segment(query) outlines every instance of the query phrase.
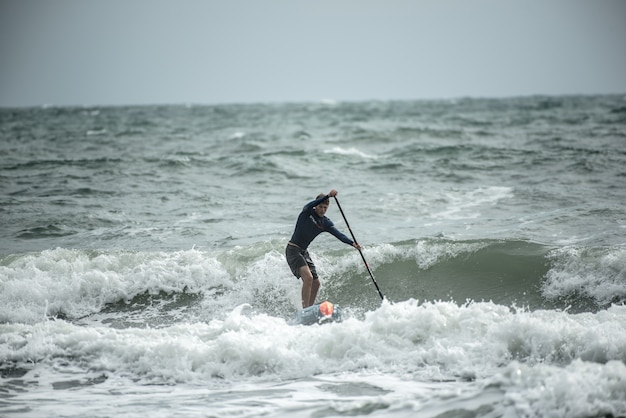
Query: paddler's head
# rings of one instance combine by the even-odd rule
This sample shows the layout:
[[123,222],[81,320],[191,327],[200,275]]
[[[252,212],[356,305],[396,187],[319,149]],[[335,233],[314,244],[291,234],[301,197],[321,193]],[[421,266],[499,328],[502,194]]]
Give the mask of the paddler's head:
[[[325,216],[325,215],[330,203],[328,198],[320,203],[315,207],[315,211],[317,215],[321,217]],[[319,199],[327,195],[323,193],[322,193],[318,195],[316,199]]]

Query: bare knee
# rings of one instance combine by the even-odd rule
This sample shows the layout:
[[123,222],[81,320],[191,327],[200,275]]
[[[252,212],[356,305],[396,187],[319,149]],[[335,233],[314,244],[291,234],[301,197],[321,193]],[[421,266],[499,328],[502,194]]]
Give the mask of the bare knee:
[[300,276],[304,283],[309,284],[309,285],[313,283],[313,276],[308,266],[303,266],[300,270]]

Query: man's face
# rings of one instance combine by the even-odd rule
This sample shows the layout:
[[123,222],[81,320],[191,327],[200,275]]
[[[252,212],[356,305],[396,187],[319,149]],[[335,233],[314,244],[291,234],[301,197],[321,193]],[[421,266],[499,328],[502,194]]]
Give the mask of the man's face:
[[329,204],[324,202],[319,204],[315,207],[315,212],[316,212],[318,216],[322,217],[326,215],[325,214],[329,206]]

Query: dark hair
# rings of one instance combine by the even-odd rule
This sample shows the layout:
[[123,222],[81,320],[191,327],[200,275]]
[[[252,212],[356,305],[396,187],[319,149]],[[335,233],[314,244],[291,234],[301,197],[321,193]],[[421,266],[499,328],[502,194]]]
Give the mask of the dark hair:
[[[321,198],[328,195],[325,194],[323,193],[320,193],[316,198],[316,200]],[[322,202],[328,204],[329,204],[329,198],[327,198]]]

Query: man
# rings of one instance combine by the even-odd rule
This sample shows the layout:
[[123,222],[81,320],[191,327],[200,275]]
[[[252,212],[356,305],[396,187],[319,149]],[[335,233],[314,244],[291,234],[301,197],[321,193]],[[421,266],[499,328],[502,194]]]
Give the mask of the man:
[[286,258],[294,277],[302,279],[302,307],[306,308],[314,304],[320,284],[316,269],[306,249],[316,236],[323,232],[329,232],[341,241],[358,249],[362,248],[334,227],[333,223],[325,214],[329,206],[329,198],[336,196],[338,192],[333,189],[327,195],[321,194],[313,201],[305,205],[297,220],[293,234],[286,248]]

